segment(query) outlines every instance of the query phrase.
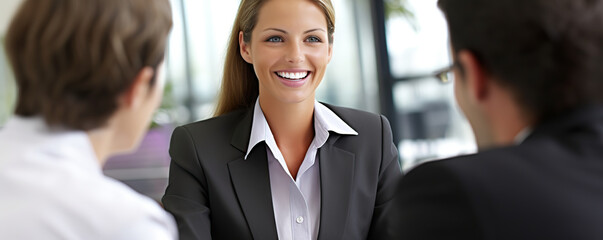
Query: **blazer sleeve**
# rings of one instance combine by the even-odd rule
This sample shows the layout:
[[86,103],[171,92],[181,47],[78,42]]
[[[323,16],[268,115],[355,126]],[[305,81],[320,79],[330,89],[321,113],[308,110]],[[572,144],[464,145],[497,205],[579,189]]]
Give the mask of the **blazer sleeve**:
[[444,164],[446,160],[442,160],[421,165],[412,170],[401,180],[395,200],[395,206],[392,214],[394,223],[398,226],[395,230],[393,239],[482,239],[475,216],[468,197],[464,190],[458,177]]
[[165,194],[162,199],[162,203],[167,211],[174,215],[178,228],[180,239],[211,239],[211,231],[210,212],[207,191],[207,183],[191,133],[184,127],[177,127],[174,131],[172,135],[169,152],[171,157],[168,186]]
[[381,153],[382,157],[376,196],[375,206],[368,239],[392,239],[389,233],[391,233],[391,228],[395,227],[390,221],[389,214],[394,203],[392,200],[395,194],[397,185],[402,175],[400,165],[398,159],[398,151],[393,141],[391,127],[389,121],[383,116],[381,116],[382,146]]

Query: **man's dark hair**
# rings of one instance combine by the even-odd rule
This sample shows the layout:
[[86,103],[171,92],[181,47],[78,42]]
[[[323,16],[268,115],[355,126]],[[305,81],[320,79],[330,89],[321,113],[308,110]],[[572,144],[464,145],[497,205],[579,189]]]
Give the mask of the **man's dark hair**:
[[455,51],[468,50],[474,53],[484,67],[502,85],[510,88],[524,111],[534,114],[535,121],[541,121],[580,106],[603,103],[603,0],[439,0],[439,5],[447,18],[452,46]]

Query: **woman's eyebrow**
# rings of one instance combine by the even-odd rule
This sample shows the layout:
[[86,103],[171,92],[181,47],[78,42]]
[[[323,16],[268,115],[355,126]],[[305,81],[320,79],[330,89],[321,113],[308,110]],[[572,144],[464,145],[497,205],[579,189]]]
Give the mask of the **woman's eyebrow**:
[[314,28],[316,29],[311,29],[304,32],[304,34],[305,34],[316,31],[321,31],[326,32],[324,29],[320,28]]
[[263,31],[265,32],[266,31],[271,31],[269,30],[281,32],[285,34],[287,34],[287,31],[281,29],[275,28],[267,28]]
[[[288,34],[288,32],[282,29],[276,28],[267,28],[263,31],[265,32],[266,31],[276,31],[281,32],[285,34]],[[316,31],[321,31],[325,32],[327,31],[321,28],[314,28],[316,29],[311,29],[304,32],[304,34],[305,34]]]

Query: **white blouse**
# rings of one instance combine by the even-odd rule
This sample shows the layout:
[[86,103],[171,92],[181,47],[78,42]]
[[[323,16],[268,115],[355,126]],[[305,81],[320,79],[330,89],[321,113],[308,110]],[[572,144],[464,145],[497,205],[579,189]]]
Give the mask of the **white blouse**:
[[[246,159],[252,148],[261,142],[266,142],[271,189],[272,200],[278,239],[301,240],[317,239],[320,225],[320,191],[320,166],[316,163],[318,159],[318,149],[325,144],[329,136],[329,131],[344,135],[357,135],[359,134],[328,108],[316,101],[314,107],[314,124],[315,136],[298,171],[296,179],[292,178],[282,154],[276,143],[273,135],[261,108],[258,99],[254,109],[254,116]],[[328,159],[321,159],[327,162]]]

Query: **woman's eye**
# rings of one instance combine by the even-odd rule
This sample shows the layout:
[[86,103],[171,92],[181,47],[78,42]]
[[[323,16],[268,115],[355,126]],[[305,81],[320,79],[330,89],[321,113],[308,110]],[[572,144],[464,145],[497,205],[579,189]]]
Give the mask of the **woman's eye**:
[[281,37],[275,36],[269,38],[265,41],[270,42],[281,42],[283,41]]
[[321,42],[321,39],[317,37],[313,36],[309,37],[307,39],[308,42]]

